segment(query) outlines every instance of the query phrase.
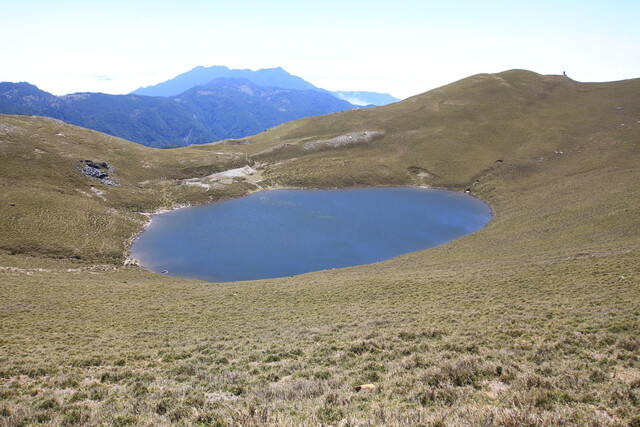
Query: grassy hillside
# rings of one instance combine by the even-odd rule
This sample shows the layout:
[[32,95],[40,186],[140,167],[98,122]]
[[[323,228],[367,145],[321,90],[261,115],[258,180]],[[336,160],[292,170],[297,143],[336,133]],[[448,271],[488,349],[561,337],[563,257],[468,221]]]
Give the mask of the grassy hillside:
[[[245,140],[161,152],[47,119],[0,115],[0,315],[2,319],[0,361],[0,420],[4,425],[53,424],[156,425],[638,425],[640,421],[640,256],[640,80],[592,84],[516,70],[493,75],[478,75],[389,106],[293,121]],[[216,284],[166,277],[123,265],[127,242],[146,220],[142,212],[233,197],[260,188],[287,186],[316,188],[416,184],[470,191],[492,205],[495,217],[485,229],[441,247],[370,265],[263,281]],[[106,186],[75,169],[81,159],[110,163],[119,186]],[[221,180],[213,173],[249,164],[259,172],[253,176]],[[356,391],[355,386],[371,383],[374,389]]]
[[[205,193],[196,187],[184,185],[181,179],[206,175],[246,164],[246,155],[239,151],[221,151],[209,148],[204,150],[197,146],[168,151],[146,147],[48,118],[16,116],[0,116],[0,159],[2,192],[0,207],[0,247],[7,255],[23,254],[92,263],[122,264],[126,243],[148,219],[139,212],[150,212],[189,203],[202,203],[244,194],[249,188],[241,183],[228,185],[217,191]],[[87,178],[77,167],[84,167],[84,160],[107,163],[115,169],[111,175],[117,186],[109,186],[96,179]]]

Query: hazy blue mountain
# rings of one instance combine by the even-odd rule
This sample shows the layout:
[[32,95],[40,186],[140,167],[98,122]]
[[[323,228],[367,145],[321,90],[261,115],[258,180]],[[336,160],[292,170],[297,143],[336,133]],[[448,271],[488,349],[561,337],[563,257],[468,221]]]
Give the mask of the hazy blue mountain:
[[17,114],[34,115],[55,109],[59,105],[57,97],[47,92],[42,91],[35,86],[25,82],[16,83],[0,82],[0,112],[7,114]]
[[157,98],[128,95],[109,95],[101,93],[79,93],[62,96],[55,96],[27,83],[0,83],[0,113],[11,114],[27,114],[51,117],[76,125],[99,131],[145,145],[156,147],[179,146],[213,141],[213,137],[199,121],[194,118],[190,111],[168,98]]
[[196,86],[176,96],[168,97],[155,97],[135,95],[109,95],[101,93],[79,93],[61,96],[55,96],[27,83],[0,83],[0,113],[41,115],[56,118],[72,124],[96,130],[148,146],[157,147],[167,147],[206,143],[229,138],[239,138],[258,133],[270,127],[295,119],[352,109],[353,105],[328,93],[311,90],[299,90],[260,86],[246,79],[217,79],[202,86]]
[[153,96],[175,96],[196,86],[204,85],[218,78],[237,78],[246,79],[260,86],[302,90],[312,90],[325,93],[330,93],[338,98],[358,106],[385,105],[400,100],[386,93],[358,91],[338,91],[332,92],[319,88],[299,77],[291,74],[280,67],[274,68],[262,69],[255,71],[248,69],[230,69],[225,66],[217,66],[207,67],[199,66],[174,78],[158,84],[137,89],[130,94]]
[[280,67],[266,69],[262,69],[255,71],[248,69],[230,69],[225,66],[216,66],[208,67],[198,66],[191,70],[167,81],[151,86],[140,88],[132,92],[132,94],[151,96],[175,96],[196,86],[204,85],[218,78],[236,78],[247,79],[257,85],[269,87],[277,87],[287,89],[325,91],[316,87],[303,79],[297,76],[292,75]]
[[187,107],[212,134],[219,136],[219,139],[228,138],[239,138],[256,133],[285,122],[301,118],[346,110],[354,108],[352,104],[336,98],[330,94],[311,90],[297,90],[260,86],[247,79],[221,78],[202,86],[197,86],[175,97],[175,101]]
[[387,93],[383,93],[364,91],[335,91],[330,92],[335,96],[352,104],[362,106],[366,106],[370,105],[381,106],[400,101],[400,100]]

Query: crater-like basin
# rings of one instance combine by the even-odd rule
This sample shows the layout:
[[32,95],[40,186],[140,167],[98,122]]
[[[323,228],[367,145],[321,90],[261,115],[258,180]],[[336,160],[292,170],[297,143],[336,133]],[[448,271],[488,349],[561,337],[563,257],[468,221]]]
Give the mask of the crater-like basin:
[[237,199],[206,205],[185,208],[153,216],[150,226],[135,240],[130,255],[140,261],[143,268],[174,276],[218,282],[237,281],[290,276],[314,271],[379,262],[403,254],[435,247],[483,228],[491,220],[491,209],[486,203],[469,195],[450,191],[409,187],[330,190],[272,190],[259,192]]

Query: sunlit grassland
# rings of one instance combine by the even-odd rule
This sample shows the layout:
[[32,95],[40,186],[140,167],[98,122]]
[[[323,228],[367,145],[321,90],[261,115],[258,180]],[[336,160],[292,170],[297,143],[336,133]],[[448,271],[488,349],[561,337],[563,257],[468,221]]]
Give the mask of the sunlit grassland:
[[[249,138],[247,146],[236,141],[175,150],[154,150],[45,119],[2,116],[0,123],[1,232],[0,279],[0,422],[4,425],[61,424],[142,425],[638,425],[640,401],[640,217],[640,81],[582,85],[563,78],[515,71],[474,77],[390,106],[299,120]],[[495,214],[487,228],[438,248],[409,254],[376,264],[263,281],[217,284],[167,277],[122,265],[127,243],[147,219],[141,212],[231,198],[259,188],[242,178],[209,190],[180,181],[248,164],[259,169],[263,186],[333,187],[414,184],[470,191],[490,204]],[[107,188],[72,169],[83,157],[113,165],[122,186]],[[306,143],[366,131],[383,132],[379,139],[337,147],[304,148]],[[355,385],[374,383],[374,390],[355,391]],[[90,187],[105,191],[101,200]]]

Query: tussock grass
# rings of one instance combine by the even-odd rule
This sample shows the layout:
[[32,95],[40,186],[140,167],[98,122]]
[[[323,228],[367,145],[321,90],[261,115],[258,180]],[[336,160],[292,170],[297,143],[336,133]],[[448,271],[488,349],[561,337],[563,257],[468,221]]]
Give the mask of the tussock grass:
[[[635,425],[640,423],[639,319],[640,315],[639,206],[640,81],[584,85],[564,78],[512,71],[493,75],[479,75],[393,105],[295,121],[248,139],[248,146],[232,142],[167,151],[153,150],[42,118],[2,116],[0,123],[1,216],[0,293],[0,422],[4,425],[181,425]],[[216,284],[161,276],[133,267],[122,267],[126,242],[146,221],[141,212],[232,197],[266,186],[333,187],[414,184],[470,190],[493,206],[494,218],[485,229],[440,247],[375,264],[264,281]],[[239,179],[209,190],[180,184],[182,180],[248,164],[258,168],[263,181],[256,184]],[[113,164],[120,187],[92,183],[107,200],[94,196],[88,179],[72,168],[82,158]],[[306,151],[303,145],[368,130],[384,133],[376,140]],[[355,391],[358,385],[374,383],[375,389]]]

